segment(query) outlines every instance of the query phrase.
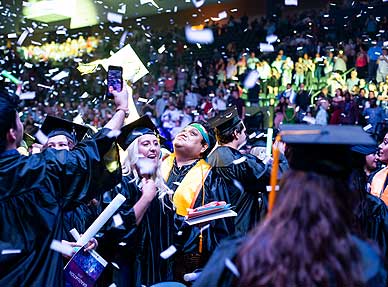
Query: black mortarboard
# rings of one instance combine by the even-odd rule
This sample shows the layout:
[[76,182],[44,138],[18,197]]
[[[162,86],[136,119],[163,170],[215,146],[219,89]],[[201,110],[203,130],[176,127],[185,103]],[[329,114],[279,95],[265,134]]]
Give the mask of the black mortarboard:
[[212,128],[216,129],[219,133],[223,133],[231,130],[235,127],[240,123],[242,122],[238,115],[237,109],[236,106],[231,106],[233,107],[228,108],[225,112],[210,119],[209,118],[209,123]]
[[367,155],[373,154],[376,153],[377,149],[377,145],[356,145],[351,148],[352,151],[366,156]]
[[286,155],[289,162],[290,167],[297,170],[312,171],[332,176],[336,176],[347,177],[352,169],[351,162],[351,148],[353,145],[376,146],[375,140],[359,126],[337,126],[331,125],[327,126],[307,125],[283,125],[280,132],[281,138],[287,145]]
[[148,116],[143,116],[137,120],[121,128],[121,134],[118,136],[117,141],[118,145],[124,150],[126,150],[131,143],[136,139],[141,136],[147,134],[152,134],[156,135],[158,134],[158,130],[157,129],[151,120]]
[[89,128],[85,126],[74,123],[70,121],[55,117],[51,116],[47,116],[41,127],[41,131],[49,138],[59,135],[63,135],[71,139],[75,144],[83,139]]

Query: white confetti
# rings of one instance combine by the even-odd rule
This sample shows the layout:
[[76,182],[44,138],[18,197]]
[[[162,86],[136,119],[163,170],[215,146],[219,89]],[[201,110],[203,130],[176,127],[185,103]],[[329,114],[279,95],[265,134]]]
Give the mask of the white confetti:
[[150,0],[140,0],[140,4],[143,5],[150,3],[152,5],[158,9],[160,9],[160,7],[154,2],[156,1]]
[[210,44],[214,42],[214,37],[212,29],[206,28],[202,30],[195,30],[190,27],[191,26],[186,26],[185,30],[185,34],[187,42],[191,43],[206,44]]
[[368,126],[363,127],[363,130],[366,131],[367,131],[373,127],[371,124],[366,125]]
[[124,242],[121,242],[117,245],[122,246],[126,246],[128,244]]
[[60,80],[69,76],[69,72],[65,71],[62,71],[60,72],[54,76],[52,78],[53,81],[60,81]]
[[115,227],[121,226],[124,222],[120,214],[117,214],[113,216],[113,220],[115,225]]
[[200,8],[205,2],[205,0],[192,0],[193,5],[197,8]]
[[76,228],[74,228],[69,231],[69,232],[73,237],[77,242],[81,236],[80,235]]
[[112,265],[119,270],[120,270],[120,268],[118,264],[114,262],[111,262]]
[[38,130],[36,134],[34,136],[39,142],[40,143],[43,145],[47,143],[48,139],[48,137],[40,130]]
[[286,6],[298,6],[298,0],[285,0],[285,2],[284,2]]
[[259,46],[261,52],[274,52],[274,46],[270,44],[266,43],[260,43]]
[[21,46],[28,35],[29,34],[28,30],[25,30],[21,35],[18,40],[17,43],[18,46]]
[[121,4],[121,6],[118,10],[118,13],[125,14],[126,12],[126,4]]
[[90,95],[86,92],[85,92],[79,97],[83,99],[84,99],[88,97]]
[[225,266],[237,277],[241,276],[240,275],[240,274],[237,268],[233,262],[228,258],[226,258],[225,261]]
[[7,35],[8,39],[15,38],[17,38],[17,34],[15,33],[11,33]]
[[26,62],[25,61],[24,66],[27,68],[32,68],[33,66],[33,64]]
[[22,253],[21,252],[21,250],[19,249],[5,249],[1,251],[1,255],[16,254]]
[[173,255],[177,250],[175,246],[173,245],[172,245],[164,251],[160,253],[160,255],[163,259],[167,259]]
[[22,100],[30,100],[35,98],[36,96],[36,92],[34,91],[30,91],[22,93],[19,95],[19,99]]
[[246,89],[250,89],[254,87],[256,83],[259,76],[259,74],[257,70],[252,70],[247,76],[244,81],[244,88]]
[[197,61],[197,65],[202,68],[202,64],[198,59]]
[[57,240],[53,240],[50,246],[50,250],[51,249],[55,251],[68,256],[72,256],[73,252],[73,250],[72,246],[69,245],[61,242]]
[[166,50],[165,44],[164,44],[159,48],[158,49],[158,53],[161,54]]
[[[267,192],[271,192],[272,191],[272,187],[270,186],[266,186],[266,190]],[[276,185],[275,187],[275,191],[279,191],[279,185]]]
[[114,13],[112,12],[108,12],[107,15],[107,20],[110,22],[116,23],[120,23],[121,25],[122,21],[122,17],[123,18],[121,14]]
[[278,36],[277,36],[273,34],[269,35],[266,37],[266,39],[267,43],[271,44],[277,41],[278,40]]

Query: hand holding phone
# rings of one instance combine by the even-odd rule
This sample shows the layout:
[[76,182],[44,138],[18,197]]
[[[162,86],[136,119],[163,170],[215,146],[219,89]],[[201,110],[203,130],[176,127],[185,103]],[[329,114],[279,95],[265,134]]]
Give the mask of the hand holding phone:
[[123,79],[122,77],[123,71],[122,67],[118,66],[110,66],[108,67],[107,86],[107,97],[109,98],[113,98],[113,96],[112,91],[121,92],[123,88]]

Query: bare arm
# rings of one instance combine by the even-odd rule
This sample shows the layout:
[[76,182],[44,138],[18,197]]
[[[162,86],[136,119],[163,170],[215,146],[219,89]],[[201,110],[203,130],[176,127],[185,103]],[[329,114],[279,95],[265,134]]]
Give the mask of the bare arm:
[[114,99],[116,107],[116,111],[115,113],[109,121],[104,127],[113,130],[119,130],[122,126],[125,118],[128,111],[128,91],[126,86],[124,86],[122,91],[121,92],[117,92],[113,90],[112,93],[114,95]]

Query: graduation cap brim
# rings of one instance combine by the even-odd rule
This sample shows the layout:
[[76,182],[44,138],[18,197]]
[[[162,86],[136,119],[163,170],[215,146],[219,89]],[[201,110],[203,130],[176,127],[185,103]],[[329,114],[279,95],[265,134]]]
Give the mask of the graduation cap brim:
[[136,139],[141,136],[147,134],[153,134],[158,135],[158,131],[157,129],[151,120],[148,116],[143,116],[137,120],[121,128],[121,132],[117,139],[117,142],[120,147],[124,150],[126,150],[131,143]]
[[378,148],[377,145],[367,145],[369,146],[361,145],[356,145],[351,148],[351,150],[354,152],[363,155],[368,155],[376,153]]
[[238,115],[238,112],[236,106],[231,106],[233,107],[228,108],[225,112],[210,119],[209,120],[208,122],[211,127],[222,133],[225,132],[229,131],[239,124],[241,120]]
[[375,140],[359,126],[353,126],[345,125],[347,126],[330,125],[326,126],[312,125],[300,125],[296,124],[294,125],[282,125],[280,131],[282,141],[288,144],[315,145],[338,145],[351,146],[355,145],[376,146]]
[[78,143],[82,140],[89,129],[88,127],[77,124],[70,121],[55,117],[51,116],[47,116],[41,127],[41,130],[46,136],[51,137],[59,135],[64,135],[71,138],[72,140],[76,140]]

